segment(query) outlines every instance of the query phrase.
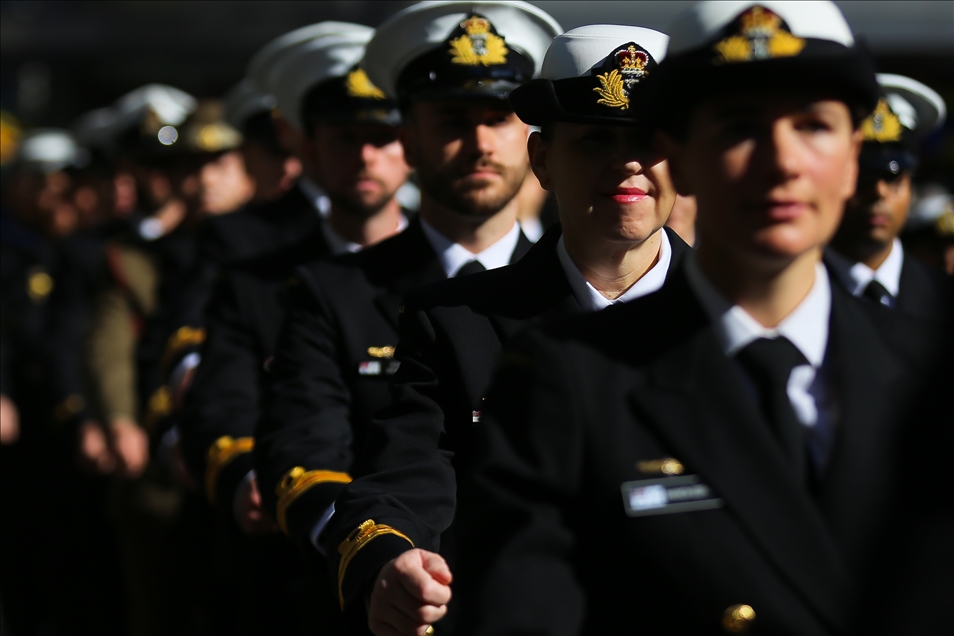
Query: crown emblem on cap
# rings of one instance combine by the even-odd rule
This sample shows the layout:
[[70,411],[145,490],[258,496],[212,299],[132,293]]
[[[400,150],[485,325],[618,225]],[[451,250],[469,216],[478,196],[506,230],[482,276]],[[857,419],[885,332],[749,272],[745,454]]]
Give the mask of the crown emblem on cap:
[[875,110],[862,124],[862,129],[865,141],[872,141],[884,143],[901,141],[902,125],[898,116],[893,112],[885,99],[880,99]]
[[601,85],[592,89],[601,96],[596,103],[623,110],[627,110],[630,104],[629,95],[634,85],[649,73],[646,67],[650,59],[648,53],[637,48],[635,44],[629,44],[615,51],[610,57],[617,68],[612,69],[596,76]]
[[503,38],[496,34],[493,26],[488,19],[473,14],[470,18],[460,23],[460,27],[465,33],[450,41],[451,63],[469,66],[505,64],[507,55],[509,51]]
[[377,99],[381,100],[385,99],[385,94],[371,82],[366,73],[363,69],[357,68],[349,73],[346,78],[346,88],[348,97]]
[[722,56],[720,61],[732,63],[794,56],[799,54],[805,46],[805,40],[792,35],[780,16],[761,6],[756,5],[745,11],[735,22],[737,33],[729,36],[716,43],[713,49]]

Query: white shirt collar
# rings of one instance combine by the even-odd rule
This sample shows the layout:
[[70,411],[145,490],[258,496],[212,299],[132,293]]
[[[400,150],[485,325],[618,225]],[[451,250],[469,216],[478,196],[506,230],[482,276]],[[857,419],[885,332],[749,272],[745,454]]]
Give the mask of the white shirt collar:
[[703,275],[694,257],[692,253],[687,257],[686,268],[688,281],[713,325],[725,353],[730,358],[751,342],[759,338],[785,337],[793,343],[816,370],[821,367],[827,346],[831,308],[831,287],[826,268],[819,262],[815,267],[815,281],[810,291],[797,307],[775,328],[766,328],[760,324],[740,306],[730,304]]
[[657,291],[663,286],[670,266],[672,249],[665,229],[660,229],[661,237],[658,260],[647,272],[619,297],[613,300],[608,299],[587,281],[566,250],[562,234],[557,244],[557,255],[574,297],[584,312],[595,312],[614,304],[630,301]]
[[895,237],[890,251],[885,261],[875,270],[860,262],[853,264],[849,271],[849,275],[854,285],[852,292],[855,296],[861,295],[871,280],[876,280],[894,297],[898,297],[900,282],[900,278],[903,261],[903,249],[900,241]]
[[322,188],[306,177],[303,176],[298,179],[298,186],[303,194],[319,214],[320,218],[326,218],[330,213],[330,201]]
[[520,224],[515,223],[509,232],[489,247],[477,254],[471,252],[459,244],[451,241],[421,218],[422,229],[444,270],[448,278],[452,278],[462,266],[471,261],[477,260],[488,270],[498,268],[509,264],[520,236]]
[[[322,234],[328,245],[332,254],[337,255],[347,253],[354,253],[360,251],[363,247],[362,245],[349,241],[338,234],[331,226],[327,219],[323,219],[320,223]],[[408,225],[408,221],[405,216],[401,214],[398,222],[397,233],[402,232]]]

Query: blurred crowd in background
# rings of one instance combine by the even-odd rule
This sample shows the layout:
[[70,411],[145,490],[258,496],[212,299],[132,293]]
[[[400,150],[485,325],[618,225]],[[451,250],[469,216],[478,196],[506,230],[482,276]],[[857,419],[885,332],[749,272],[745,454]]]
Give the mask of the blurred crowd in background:
[[[201,311],[218,269],[264,248],[217,244],[216,219],[240,210],[260,209],[288,194],[307,168],[295,153],[293,137],[272,114],[274,103],[241,81],[251,54],[279,33],[323,19],[346,19],[374,27],[410,2],[265,3],[3,2],[0,161],[2,168],[2,455],[0,471],[4,621],[19,629],[10,634],[70,634],[72,623],[93,634],[229,633],[227,600],[240,594],[214,538],[219,531],[201,490],[179,457],[173,416],[195,366],[189,358],[202,338],[187,325],[201,324]],[[921,164],[913,173],[914,198],[902,238],[906,249],[932,268],[954,275],[954,117],[920,141]],[[954,104],[954,39],[951,3],[945,5],[948,40],[919,42],[916,28],[887,47],[868,37],[881,69],[917,78]],[[650,18],[664,23],[670,12],[654,3],[587,3],[591,16],[606,8],[605,21],[631,25],[642,4]],[[523,220],[526,233],[533,239],[556,218],[545,193],[529,184]],[[885,30],[905,28],[897,12],[917,13],[931,3],[883,3],[895,5],[880,18]],[[583,22],[576,8],[541,2],[567,29]],[[683,217],[674,212],[672,224],[689,244],[693,243],[691,204]],[[398,196],[403,207],[413,213],[419,197],[413,175]],[[315,228],[295,220],[281,230],[300,237]],[[846,9],[849,21],[869,9]],[[316,208],[330,205],[316,190]],[[866,24],[879,24],[876,11]]]

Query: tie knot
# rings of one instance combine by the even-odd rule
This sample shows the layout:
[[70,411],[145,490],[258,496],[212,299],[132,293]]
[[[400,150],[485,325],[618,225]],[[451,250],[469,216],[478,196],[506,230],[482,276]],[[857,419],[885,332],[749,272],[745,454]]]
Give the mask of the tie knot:
[[737,355],[738,360],[752,373],[757,382],[760,377],[775,385],[785,386],[793,368],[807,362],[806,358],[791,341],[784,337],[775,338],[760,338],[755,340],[742,349]]
[[893,306],[893,297],[889,291],[879,282],[875,279],[872,279],[865,288],[862,295],[866,298],[875,302],[889,307]]
[[486,271],[485,267],[479,260],[471,260],[463,265],[454,276],[455,278]]

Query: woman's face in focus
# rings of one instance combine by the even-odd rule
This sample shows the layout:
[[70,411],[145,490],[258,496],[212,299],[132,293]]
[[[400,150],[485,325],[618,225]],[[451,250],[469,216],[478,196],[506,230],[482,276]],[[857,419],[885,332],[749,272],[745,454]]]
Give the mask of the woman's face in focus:
[[557,122],[552,127],[551,139],[544,140],[540,133],[533,133],[528,142],[533,171],[545,189],[555,192],[564,233],[592,241],[621,244],[640,244],[665,225],[674,204],[676,193],[669,175],[667,162],[654,153],[644,134],[636,127],[594,125]]

